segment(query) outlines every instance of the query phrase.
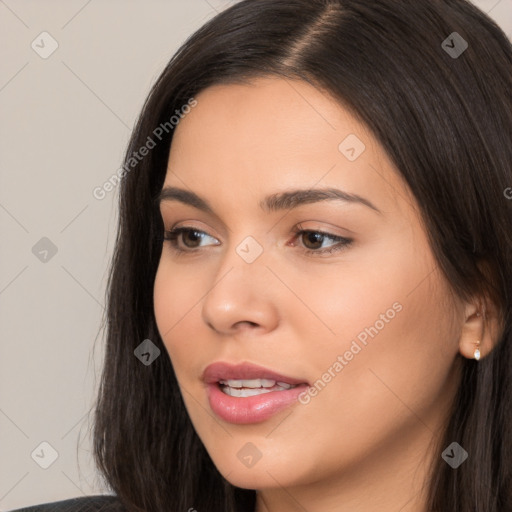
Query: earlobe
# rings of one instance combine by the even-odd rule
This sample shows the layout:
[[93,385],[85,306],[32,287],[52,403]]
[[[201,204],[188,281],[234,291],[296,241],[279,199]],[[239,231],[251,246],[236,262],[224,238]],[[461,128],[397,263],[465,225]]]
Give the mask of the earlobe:
[[480,309],[475,309],[473,305],[470,309],[465,311],[465,320],[462,326],[459,342],[459,349],[461,354],[468,359],[474,359],[478,361],[482,355],[480,350],[484,348],[483,339],[484,341],[484,315],[480,314]]
[[480,341],[477,341],[476,344],[477,345],[474,351],[474,355],[473,356],[476,361],[480,360],[480,351],[479,349]]
[[459,351],[464,357],[478,361],[482,358],[485,358],[494,348],[498,340],[499,327],[498,316],[493,308],[486,304],[480,302],[476,304],[468,304],[465,313],[465,319],[461,331],[459,343]]
[[[473,358],[478,361],[480,360],[481,353],[480,352],[480,340],[477,340],[476,343],[476,347],[473,353]],[[480,317],[481,315],[479,311],[478,310],[475,314],[476,317]],[[484,314],[485,316],[485,310],[483,307]]]

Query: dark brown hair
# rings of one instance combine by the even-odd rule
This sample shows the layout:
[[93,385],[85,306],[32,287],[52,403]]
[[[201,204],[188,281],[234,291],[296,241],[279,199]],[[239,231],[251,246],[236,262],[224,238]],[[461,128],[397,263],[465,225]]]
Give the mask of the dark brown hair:
[[[162,247],[163,225],[155,199],[163,186],[173,131],[168,120],[201,91],[214,84],[243,82],[255,77],[274,76],[307,81],[336,98],[372,131],[417,199],[437,264],[459,298],[467,299],[478,294],[496,306],[501,322],[496,348],[479,362],[461,358],[461,384],[432,468],[429,486],[429,510],[444,512],[512,512],[512,386],[511,306],[512,276],[512,202],[504,191],[512,185],[512,46],[503,32],[490,18],[466,0],[244,0],[218,14],[191,36],[172,58],[152,88],[136,124],[125,157],[125,174],[120,184],[119,224],[108,284],[105,360],[94,420],[94,457],[105,480],[129,511],[165,511],[252,512],[256,492],[233,487],[217,471],[188,418],[169,358],[159,335],[154,316],[153,287]],[[455,470],[442,460],[441,451],[455,440],[469,453],[469,458]],[[148,367],[133,355],[135,347],[149,338],[163,353]],[[452,55],[442,43],[457,32],[469,45],[461,55]],[[135,166],[132,153],[147,144],[149,136],[157,143]],[[167,127],[161,140],[155,140],[155,129],[163,125]]]

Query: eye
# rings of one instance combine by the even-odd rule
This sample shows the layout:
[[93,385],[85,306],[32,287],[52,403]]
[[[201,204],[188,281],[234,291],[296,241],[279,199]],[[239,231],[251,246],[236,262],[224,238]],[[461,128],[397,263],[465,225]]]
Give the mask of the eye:
[[[345,248],[351,244],[354,240],[321,231],[315,230],[306,230],[298,229],[293,232],[294,236],[293,240],[299,239],[303,240],[304,253],[316,256],[336,252]],[[169,241],[172,249],[178,254],[198,252],[200,248],[207,244],[200,245],[201,240],[209,238],[216,240],[205,232],[192,227],[185,226],[166,231],[163,239]],[[328,247],[322,247],[326,239],[335,242]],[[180,247],[180,240],[185,248]],[[209,244],[212,245],[219,245],[219,243]]]
[[[319,255],[328,254],[342,250],[351,244],[354,240],[321,231],[315,230],[302,230],[300,229],[295,231],[295,237],[300,239],[306,248],[303,252],[313,255]],[[323,242],[327,239],[329,239],[336,242],[327,247],[322,248]]]
[[[177,242],[181,237],[181,239],[186,247],[193,250],[201,246],[195,244],[206,237],[213,238],[203,231],[190,227],[185,226],[166,231],[165,230],[164,240],[167,240],[171,242],[171,246],[178,252],[187,252],[187,249],[184,250],[180,248]],[[187,244],[190,240],[190,245]],[[185,236],[179,236],[181,235],[187,235]]]

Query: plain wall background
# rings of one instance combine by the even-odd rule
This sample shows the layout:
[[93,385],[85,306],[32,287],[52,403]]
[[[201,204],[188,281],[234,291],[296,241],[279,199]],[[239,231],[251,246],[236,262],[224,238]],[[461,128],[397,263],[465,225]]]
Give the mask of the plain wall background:
[[[117,188],[100,201],[93,196],[94,187],[102,186],[120,167],[130,132],[149,89],[180,44],[207,20],[235,1],[213,0],[0,0],[0,228],[2,236],[0,255],[0,511],[84,495],[107,493],[92,462],[88,412],[94,402],[103,358],[103,336],[99,330],[105,305],[105,286],[117,223]],[[512,0],[473,0],[474,4],[491,15],[512,40]],[[47,59],[39,55],[52,50],[52,39],[40,33],[47,31],[59,46]],[[53,449],[58,455],[52,463]]]

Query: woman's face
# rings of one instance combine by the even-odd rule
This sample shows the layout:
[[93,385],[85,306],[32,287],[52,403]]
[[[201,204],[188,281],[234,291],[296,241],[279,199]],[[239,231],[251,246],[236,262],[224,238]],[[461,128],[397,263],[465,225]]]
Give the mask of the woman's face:
[[[352,483],[357,479],[388,473],[401,485],[399,474],[411,475],[426,455],[433,433],[441,425],[458,382],[452,367],[457,350],[462,312],[435,263],[413,198],[375,138],[335,100],[304,82],[266,78],[245,85],[210,86],[196,97],[197,105],[180,122],[174,134],[164,186],[182,189],[188,196],[167,193],[160,206],[165,230],[185,227],[190,230],[164,242],[154,288],[155,312],[158,328],[173,365],[191,421],[219,471],[234,485],[256,489],[305,486],[326,481]],[[320,189],[331,189],[360,199],[343,200],[331,194],[317,195]],[[302,190],[297,199],[285,200],[280,195]],[[198,196],[201,203],[186,199]]]

